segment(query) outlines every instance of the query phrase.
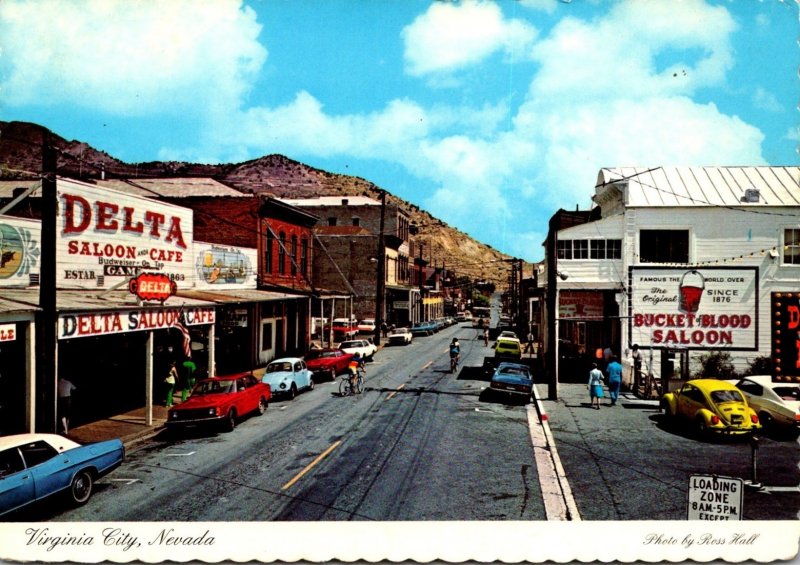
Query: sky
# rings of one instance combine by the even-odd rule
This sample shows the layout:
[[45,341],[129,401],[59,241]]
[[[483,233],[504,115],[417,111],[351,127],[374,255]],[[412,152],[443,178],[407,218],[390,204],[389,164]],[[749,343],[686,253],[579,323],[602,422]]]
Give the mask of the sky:
[[601,167],[691,165],[798,165],[799,46],[798,5],[792,0],[498,0],[494,1],[340,0],[4,0],[0,1],[0,120],[34,122],[65,138],[83,141],[128,163],[173,160],[201,163],[237,163],[276,153],[323,170],[364,178],[500,251],[528,261],[541,261],[548,220],[559,209],[589,209]]

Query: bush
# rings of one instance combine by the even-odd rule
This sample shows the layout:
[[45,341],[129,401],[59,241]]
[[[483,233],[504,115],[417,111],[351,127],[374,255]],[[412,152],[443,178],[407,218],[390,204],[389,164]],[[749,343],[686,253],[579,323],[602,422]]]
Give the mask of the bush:
[[739,377],[732,363],[729,352],[716,352],[707,354],[700,355],[699,362],[701,367],[700,372],[697,376],[708,378],[727,379],[734,379]]
[[767,375],[772,373],[773,366],[771,357],[767,356],[755,357],[752,361],[751,361],[745,375]]

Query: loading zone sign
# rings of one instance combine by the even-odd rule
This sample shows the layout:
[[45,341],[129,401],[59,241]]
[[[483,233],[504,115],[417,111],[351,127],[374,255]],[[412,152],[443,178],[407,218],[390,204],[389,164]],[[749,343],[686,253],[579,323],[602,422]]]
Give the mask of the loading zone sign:
[[688,520],[701,520],[724,521],[741,520],[741,515],[743,495],[743,479],[706,475],[690,475],[688,498]]

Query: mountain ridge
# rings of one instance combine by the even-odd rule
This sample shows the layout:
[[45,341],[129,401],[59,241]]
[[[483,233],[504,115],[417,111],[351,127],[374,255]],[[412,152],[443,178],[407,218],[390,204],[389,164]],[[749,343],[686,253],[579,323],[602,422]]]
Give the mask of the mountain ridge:
[[[91,182],[100,178],[127,178],[209,177],[244,193],[267,194],[280,198],[310,198],[318,196],[366,196],[378,199],[382,190],[386,191],[388,201],[398,204],[420,228],[418,237],[426,241],[424,258],[431,264],[453,270],[457,277],[466,276],[473,280],[487,280],[502,289],[508,285],[509,256],[449,225],[418,206],[401,198],[363,178],[324,171],[280,154],[266,155],[240,163],[214,165],[173,161],[161,162],[126,163],[81,141],[66,139],[37,124],[16,121],[0,123],[0,181],[38,178],[42,171],[42,148],[47,138],[57,150],[57,171],[59,175]],[[531,272],[532,265],[525,263],[525,272]]]

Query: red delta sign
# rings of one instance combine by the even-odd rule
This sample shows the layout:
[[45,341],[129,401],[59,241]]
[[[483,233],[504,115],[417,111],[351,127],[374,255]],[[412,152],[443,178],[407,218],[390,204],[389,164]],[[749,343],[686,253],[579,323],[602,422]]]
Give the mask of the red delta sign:
[[129,290],[139,298],[143,300],[164,302],[168,298],[176,293],[177,289],[176,283],[170,279],[167,275],[158,273],[143,273],[129,281]]
[[778,382],[800,382],[800,292],[772,292],[771,297],[771,330],[773,381]]

